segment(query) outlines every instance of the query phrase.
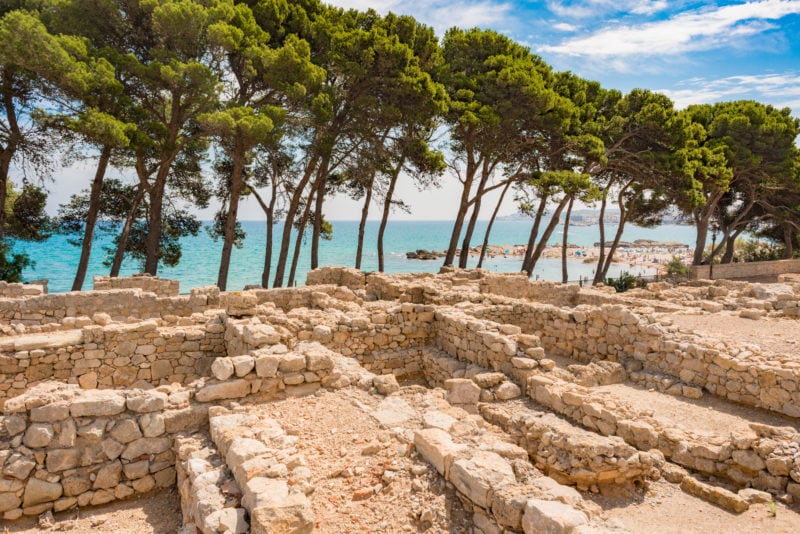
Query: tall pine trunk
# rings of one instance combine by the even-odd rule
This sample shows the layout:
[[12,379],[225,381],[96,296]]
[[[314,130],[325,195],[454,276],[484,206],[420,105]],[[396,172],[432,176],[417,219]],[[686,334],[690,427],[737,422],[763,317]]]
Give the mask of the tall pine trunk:
[[548,197],[544,196],[540,199],[540,203],[534,218],[534,223],[533,223],[523,260],[522,271],[528,273],[532,272],[530,265],[535,248],[539,230],[545,210]]
[[368,185],[366,192],[359,225],[357,247],[355,263],[355,268],[360,269],[361,267],[363,248],[365,229],[367,219],[369,211],[369,207],[371,200],[374,181],[374,173],[372,179]]
[[474,198],[472,214],[470,218],[463,238],[461,250],[459,258],[459,267],[463,269],[467,268],[468,261],[472,236],[479,216],[483,196],[486,184],[491,174],[488,169],[488,163],[484,161],[481,178]]
[[568,236],[571,214],[574,205],[575,197],[571,196],[568,204],[564,223],[561,255],[562,265],[562,283],[566,284],[568,281],[567,254]]
[[242,178],[244,167],[245,154],[243,150],[237,150],[233,156],[233,164],[228,205],[228,211],[225,223],[224,232],[224,238],[220,264],[219,268],[217,285],[222,292],[226,290],[228,276],[232,250],[236,235],[236,225],[238,214],[238,208],[242,186]]
[[145,193],[144,187],[140,184],[136,196],[133,200],[124,224],[120,235],[117,241],[117,249],[112,262],[110,273],[110,277],[117,277],[119,274],[127,245],[127,243],[134,220],[140,204],[144,197]]
[[384,207],[377,237],[378,267],[379,272],[384,272],[384,235],[387,224],[395,189],[399,176],[405,162],[406,156],[404,154],[393,171],[385,198],[384,203]]
[[593,279],[593,285],[601,283],[603,279],[603,274],[602,274],[605,258],[605,216],[607,205],[607,200],[609,189],[607,188],[603,190],[601,202],[601,206],[598,224],[599,224],[599,234],[600,240],[599,247],[598,260]]
[[507,191],[508,191],[512,183],[510,179],[503,189],[493,212],[488,223],[481,249],[480,257],[477,266],[478,269],[482,268],[486,253],[492,228]]
[[85,225],[80,257],[74,281],[72,287],[72,291],[80,291],[84,283],[91,252],[94,232],[100,207],[100,198],[102,190],[102,186],[107,168],[113,148],[109,145],[102,147],[95,175],[91,186],[89,204],[89,208]]
[[556,210],[552,216],[541,237],[532,255],[527,269],[526,270],[528,277],[532,276],[534,268],[545,248],[549,239],[557,226],[560,218],[560,215],[567,203],[567,198],[565,197],[558,205]]

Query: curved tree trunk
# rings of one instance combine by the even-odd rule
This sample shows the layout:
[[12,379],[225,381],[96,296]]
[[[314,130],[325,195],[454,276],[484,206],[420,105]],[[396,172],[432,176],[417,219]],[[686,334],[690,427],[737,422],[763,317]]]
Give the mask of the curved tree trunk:
[[521,270],[529,274],[533,271],[530,265],[535,248],[541,221],[544,215],[545,210],[548,197],[544,195],[540,200],[539,206],[535,215],[534,222],[529,237]]
[[469,220],[463,239],[459,259],[459,267],[463,269],[467,268],[467,265],[469,256],[471,239],[479,216],[482,200],[487,182],[491,174],[488,167],[488,162],[484,161],[482,168],[482,173],[477,190],[473,199],[474,204],[472,214]]
[[117,249],[112,262],[110,273],[110,277],[117,277],[119,274],[127,245],[127,242],[134,219],[140,204],[144,197],[145,191],[141,184],[139,188],[130,208],[120,235],[117,241]]
[[224,238],[218,277],[217,285],[222,292],[226,290],[231,254],[236,235],[236,224],[237,220],[239,199],[242,188],[242,178],[245,156],[244,151],[238,151],[234,154],[228,205],[228,211],[225,223],[224,234]]
[[282,287],[291,239],[291,234],[295,219],[304,191],[316,168],[319,159],[316,154],[308,163],[302,177],[293,193],[288,207],[282,232],[281,244],[277,263],[275,277],[273,281],[273,287]]
[[451,266],[454,260],[458,242],[466,215],[470,205],[469,198],[477,165],[470,160],[467,164],[465,179],[462,185],[463,187],[456,218],[454,224],[444,262],[443,266]]
[[302,214],[298,222],[298,227],[294,250],[290,270],[288,284],[291,288],[295,282],[295,276],[298,264],[306,225],[309,219],[311,207],[315,202],[316,196],[324,186],[324,181],[319,178],[323,174],[320,172],[318,177],[315,181],[310,192],[309,197]]
[[607,198],[609,189],[607,188],[603,190],[601,202],[601,206],[598,224],[599,224],[599,234],[600,240],[598,257],[598,261],[593,280],[593,285],[599,284],[603,281],[603,277],[602,273],[605,260],[605,214],[607,206]]
[[389,214],[391,209],[391,205],[397,181],[405,163],[406,156],[404,154],[393,171],[384,201],[384,207],[377,237],[378,267],[379,272],[384,272],[384,250],[383,241],[385,230],[387,226]]
[[90,257],[93,241],[93,236],[98,216],[101,192],[104,178],[113,148],[109,145],[102,147],[97,167],[90,191],[89,208],[85,225],[80,257],[74,281],[72,287],[72,291],[80,291],[84,283]]
[[369,206],[371,201],[374,179],[374,175],[366,190],[364,203],[362,209],[358,233],[357,249],[356,253],[355,266],[356,269],[360,269],[361,267],[365,229],[367,219],[369,211]]
[[9,130],[10,130],[7,143],[0,153],[0,242],[5,237],[6,205],[8,177],[12,160],[17,148],[18,144],[22,139],[22,134],[17,119],[14,101],[13,74],[8,69],[3,69],[2,80],[3,80],[2,93],[3,108],[7,117]]
[[549,239],[557,226],[562,212],[568,201],[566,196],[558,205],[543,233],[541,238],[538,243],[532,256],[527,271],[528,277],[532,276],[534,268],[545,248]]
[[[620,209],[619,224],[611,247],[606,257],[602,270],[602,280],[606,280],[616,249],[617,249],[622,236],[627,219],[627,215],[628,211],[625,207],[623,200],[625,191],[633,184],[632,180],[621,189],[618,195],[618,204]],[[634,198],[638,198],[639,194]]]
[[567,254],[568,236],[571,214],[574,205],[575,197],[571,196],[566,211],[563,232],[561,256],[562,264],[562,283],[566,284],[568,281]]
[[488,223],[481,249],[480,257],[477,266],[479,270],[482,266],[486,253],[493,224],[497,216],[506,194],[512,183],[510,179],[503,189],[495,208]]
[[319,244],[322,226],[323,216],[323,206],[325,198],[325,182],[327,181],[327,177],[324,178],[320,177],[322,184],[317,188],[315,200],[315,214],[313,222],[313,227],[311,249],[311,269],[317,269],[319,262]]
[[248,186],[265,215],[266,219],[266,228],[265,255],[264,268],[261,279],[261,284],[263,288],[268,288],[272,248],[272,228],[274,209],[274,204],[276,196],[274,190],[274,181],[273,184],[273,192],[268,206],[254,187]]

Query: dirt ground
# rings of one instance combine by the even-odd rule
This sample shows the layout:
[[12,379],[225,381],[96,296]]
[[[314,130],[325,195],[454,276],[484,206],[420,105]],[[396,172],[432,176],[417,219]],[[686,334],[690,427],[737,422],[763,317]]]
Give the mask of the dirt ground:
[[689,315],[673,314],[661,316],[671,320],[672,324],[687,332],[692,331],[726,341],[737,341],[741,343],[750,343],[760,346],[763,350],[783,354],[796,354],[800,360],[800,321],[792,319],[771,318],[756,320],[748,319],[723,313],[705,315]]
[[62,512],[54,514],[54,526],[49,528],[39,528],[37,517],[25,518],[3,526],[2,533],[29,534],[52,532],[135,534],[175,534],[181,526],[180,500],[175,488],[170,488],[135,499],[115,502],[100,506]]

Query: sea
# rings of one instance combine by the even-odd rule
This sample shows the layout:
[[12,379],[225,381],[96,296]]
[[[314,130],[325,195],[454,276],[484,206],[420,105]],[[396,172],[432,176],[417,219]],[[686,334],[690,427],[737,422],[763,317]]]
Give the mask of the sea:
[[[421,249],[443,251],[448,246],[453,221],[389,221],[384,239],[385,271],[391,273],[438,272],[443,259],[431,260],[406,259],[406,252]],[[71,289],[81,249],[69,243],[67,236],[57,234],[42,243],[17,242],[12,250],[26,252],[36,264],[23,273],[24,280],[49,279],[49,292],[65,292]],[[180,280],[181,292],[186,293],[193,287],[216,284],[222,243],[211,238],[204,228],[198,235],[181,240],[182,258],[176,267],[160,267],[158,276]],[[242,247],[233,249],[227,290],[241,290],[245,285],[260,284],[263,269],[266,229],[264,221],[242,221],[242,227],[246,234]],[[333,221],[333,235],[331,240],[321,240],[319,252],[320,265],[354,266],[358,231],[358,221]],[[664,225],[649,229],[627,224],[622,239],[631,242],[638,239],[678,242],[692,246],[695,240],[695,227],[682,225]],[[531,226],[531,219],[495,220],[489,243],[493,245],[524,245],[527,241]],[[92,276],[107,275],[110,268],[103,265],[105,254],[102,248],[111,244],[111,234],[96,235],[84,289],[91,289]],[[376,238],[380,221],[368,221],[365,231],[364,249],[361,267],[363,271],[377,271]],[[568,241],[582,247],[590,247],[599,240],[599,226],[569,226]],[[522,261],[520,257],[498,255],[484,260],[484,269],[500,272],[519,272]],[[561,281],[561,259],[541,259],[534,270],[533,279]],[[568,261],[569,279],[576,281],[583,277],[593,277],[595,263],[584,263],[581,258],[571,257]],[[608,276],[616,277],[623,271],[644,276],[655,274],[657,268],[631,267],[626,264],[613,264]],[[310,262],[308,238],[302,249],[295,284],[304,284]],[[488,221],[478,221],[471,246],[481,245]],[[126,259],[120,274],[124,276],[140,272],[142,267],[138,262]],[[274,226],[273,259],[277,256],[282,222]],[[551,246],[560,243],[563,237],[563,228],[559,226],[550,239]],[[606,236],[609,241],[617,229],[614,224],[606,224]],[[467,267],[474,267],[479,259],[472,257]],[[288,267],[284,284],[288,281]]]

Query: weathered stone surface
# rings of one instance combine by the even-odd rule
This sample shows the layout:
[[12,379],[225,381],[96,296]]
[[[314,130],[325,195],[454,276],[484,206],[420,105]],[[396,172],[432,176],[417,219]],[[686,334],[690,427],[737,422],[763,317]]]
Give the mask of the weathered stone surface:
[[30,458],[27,457],[20,454],[13,454],[7,461],[3,471],[5,475],[22,480],[26,479],[31,471],[36,466],[36,462]]
[[209,384],[200,389],[196,394],[196,399],[201,402],[209,402],[211,401],[244,397],[250,393],[250,383],[242,379],[237,379],[232,381]]
[[52,403],[42,406],[32,408],[30,412],[30,420],[35,423],[39,422],[44,423],[58,422],[68,418],[70,414],[70,408],[68,404],[62,403]]
[[489,388],[493,387],[502,383],[506,378],[505,374],[497,372],[489,372],[485,373],[480,373],[471,378],[479,387],[484,388]]
[[378,406],[376,410],[371,414],[375,419],[383,425],[390,427],[396,426],[403,423],[416,415],[416,412],[407,402],[400,398],[391,396],[385,398]]
[[133,441],[142,437],[142,433],[135,419],[122,419],[124,420],[117,421],[111,431],[111,436],[117,441],[124,444]]
[[27,507],[56,500],[63,494],[63,489],[61,484],[57,483],[53,483],[31,477],[26,484],[23,500],[23,506]]
[[[6,415],[3,419],[4,424],[5,428],[8,433],[12,437],[25,431],[27,425],[25,420],[22,416],[13,414],[11,415]],[[7,410],[9,403],[7,401],[6,406]]]
[[507,400],[519,397],[522,393],[520,387],[513,383],[514,382],[506,381],[497,386],[494,391],[495,397],[499,400]]
[[164,409],[167,404],[168,397],[165,393],[158,391],[140,391],[142,392],[129,393],[126,401],[128,410],[139,413],[146,413],[159,411]]
[[457,421],[455,418],[443,412],[436,410],[429,410],[423,414],[423,423],[426,428],[438,428],[445,431],[448,432]]
[[79,455],[79,451],[76,449],[57,449],[53,450],[49,450],[46,457],[46,467],[49,472],[54,473],[63,471],[74,468],[78,465]]
[[5,512],[19,507],[22,501],[15,493],[0,493],[0,512]]
[[163,415],[160,413],[148,413],[139,417],[139,424],[142,430],[143,436],[147,438],[157,437],[165,433],[165,424]]
[[94,489],[101,489],[112,488],[118,485],[120,481],[122,472],[122,464],[118,461],[114,461],[102,467],[97,473],[93,486]]
[[73,401],[70,406],[70,412],[73,417],[108,416],[117,415],[125,410],[126,402],[125,396],[119,392],[108,390],[98,390],[85,393]]
[[129,443],[121,455],[124,460],[131,460],[136,459],[145,455],[156,454],[166,451],[170,448],[170,438],[164,437],[159,438],[141,438]]
[[251,525],[251,534],[310,534],[314,528],[314,514],[309,502],[304,495],[295,493],[279,503],[257,508],[252,512]]
[[446,477],[449,473],[454,457],[468,449],[465,445],[454,443],[451,436],[446,432],[438,428],[430,428],[417,431],[414,434],[414,445],[421,456],[427,461],[433,465],[440,474]]
[[204,404],[199,405],[193,405],[186,408],[174,410],[169,410],[164,412],[165,429],[169,433],[173,433],[185,430],[196,430],[208,424],[208,405]]
[[379,394],[388,395],[397,391],[399,391],[400,387],[395,376],[392,374],[376,375],[373,380],[373,384]]
[[567,534],[579,527],[588,523],[588,519],[584,513],[560,502],[548,501],[533,498],[528,500],[522,520],[522,528],[526,534]]
[[749,502],[740,496],[726,489],[719,487],[710,485],[700,481],[690,476],[686,476],[681,483],[681,488],[686,492],[718,505],[730,511],[737,513],[741,513],[745,511],[749,508]]
[[234,365],[230,358],[226,357],[221,357],[216,359],[212,364],[211,369],[212,374],[217,380],[224,381],[230,378],[234,373]]
[[234,372],[235,376],[240,378],[243,377],[252,371],[255,365],[255,361],[253,357],[249,355],[242,355],[240,356],[234,356],[229,358],[234,368]]
[[496,453],[484,451],[474,453],[471,458],[459,458],[454,460],[450,470],[449,479],[459,491],[469,498],[472,502],[484,508],[490,508],[492,491],[516,482],[514,471],[510,464]]
[[52,427],[50,424],[42,423],[34,423],[27,428],[22,442],[28,447],[33,448],[42,448],[48,446],[54,436],[54,432]]
[[260,377],[267,378],[271,378],[277,375],[278,368],[280,361],[280,356],[275,354],[265,354],[258,357],[255,361],[256,374]]
[[451,404],[476,404],[480,399],[481,388],[471,380],[467,379],[447,379],[443,385],[448,392],[447,399]]
[[305,355],[292,352],[281,355],[278,370],[284,373],[298,372],[304,370],[306,366],[306,360]]

